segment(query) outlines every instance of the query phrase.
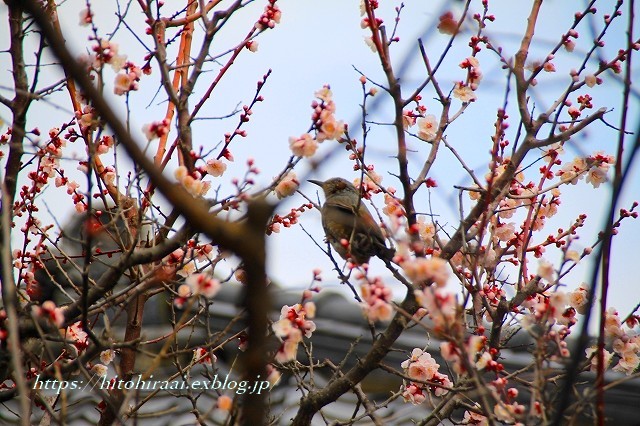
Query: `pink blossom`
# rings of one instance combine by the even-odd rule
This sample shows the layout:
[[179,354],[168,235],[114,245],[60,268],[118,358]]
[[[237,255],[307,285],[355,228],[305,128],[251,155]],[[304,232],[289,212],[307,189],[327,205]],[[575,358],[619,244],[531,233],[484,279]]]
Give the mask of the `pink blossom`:
[[146,137],[148,141],[158,138],[162,137],[169,133],[169,121],[166,119],[162,119],[164,120],[158,122],[154,122],[147,124],[142,127],[142,130]]
[[280,348],[277,352],[275,358],[276,362],[285,363],[296,359],[297,351],[299,342],[302,340],[302,334],[300,330],[295,328],[292,328],[286,338],[283,342]]
[[364,40],[366,45],[370,48],[373,53],[375,53],[377,52],[377,48],[371,36],[364,36]]
[[474,102],[477,98],[476,95],[470,87],[465,85],[461,82],[457,82],[453,91],[453,96],[458,99],[464,103]]
[[48,300],[42,303],[41,307],[34,307],[36,315],[49,319],[57,327],[61,327],[64,323],[65,319],[61,308],[57,307],[53,301]]
[[552,282],[555,271],[553,266],[554,265],[549,262],[543,259],[542,258],[539,262],[538,270],[537,271],[537,275],[546,280],[549,282]]
[[193,358],[192,362],[201,364],[205,363],[212,364],[218,360],[214,353],[213,355],[207,348],[201,347],[194,349]]
[[488,419],[484,416],[475,412],[471,411],[465,411],[462,423],[460,423],[466,425],[483,426],[488,426]]
[[104,377],[107,375],[108,371],[108,367],[102,364],[95,364],[91,369],[91,371],[97,375],[97,376]]
[[79,25],[82,26],[88,26],[91,22],[92,24],[93,13],[87,8],[85,8],[80,11],[79,16]]
[[417,120],[417,118],[412,111],[408,110],[410,111],[404,111],[403,114],[403,128],[406,130],[416,124]]
[[297,138],[295,137],[289,137],[289,144],[290,148],[294,155],[302,157],[310,157],[314,155],[318,147],[318,142],[312,138],[310,134],[306,133],[301,136]]
[[132,86],[133,81],[127,73],[119,73],[115,75],[114,86],[114,94],[118,95],[122,95],[130,91]]
[[439,287],[444,287],[446,284],[449,277],[449,267],[446,261],[437,257],[433,257],[429,258],[418,258],[406,261],[401,265],[408,278],[417,283],[432,281]]
[[638,367],[640,363],[640,358],[637,353],[629,351],[623,353],[617,365],[613,367],[613,371],[622,372],[627,375],[631,375]]
[[611,306],[605,313],[605,336],[610,337],[621,337],[625,335],[625,334],[621,327],[622,327],[621,321],[618,312]]
[[568,296],[568,304],[576,310],[580,314],[585,314],[587,306],[588,298],[588,292],[586,288],[581,285],[579,288],[572,292]]
[[[586,357],[591,359],[590,367],[590,371],[594,372],[598,372],[598,362],[597,349],[596,345],[591,347],[585,350]],[[613,357],[613,353],[608,351],[605,349],[603,353],[604,357],[604,369],[606,370],[609,366]]]
[[70,340],[73,341],[75,346],[79,349],[85,349],[88,345],[88,336],[86,332],[82,329],[81,322],[79,321],[66,328],[66,332],[65,337]]
[[339,139],[343,135],[345,130],[345,124],[341,121],[337,121],[333,115],[323,118],[317,138],[319,142],[326,140],[334,140]]
[[495,237],[502,241],[509,241],[515,237],[515,226],[513,222],[506,224],[500,224],[495,228],[494,233]]
[[423,390],[420,385],[415,383],[411,383],[410,385],[406,387],[402,394],[402,396],[406,402],[410,402],[415,405],[421,404],[426,398],[425,392]]
[[258,49],[258,41],[254,40],[250,40],[252,41],[248,41],[245,46],[250,51],[255,53]]
[[601,184],[607,181],[607,177],[606,172],[603,168],[599,167],[591,167],[587,173],[586,178],[586,183],[591,183],[594,188],[598,188]]
[[410,359],[403,362],[401,366],[410,378],[416,381],[430,381],[439,369],[439,364],[437,364],[430,354],[418,348],[414,348],[411,355]]
[[416,298],[421,305],[427,309],[429,317],[434,321],[434,325],[436,329],[445,329],[455,325],[458,309],[455,294],[446,292],[442,289],[435,289],[431,286],[424,289],[415,291]]
[[223,175],[227,168],[227,165],[222,161],[218,159],[211,159],[206,162],[206,172],[210,175],[214,177],[218,177]]
[[314,96],[324,102],[328,102],[332,101],[332,92],[329,85],[324,85],[323,87],[315,92],[314,91]]
[[417,120],[417,122],[419,129],[417,136],[424,141],[433,141],[436,137],[439,128],[437,120],[435,116],[431,114]]
[[102,351],[100,355],[100,360],[103,364],[107,365],[111,363],[115,357],[115,351],[111,349],[107,349],[107,350]]
[[585,76],[584,81],[587,86],[591,88],[595,86],[597,84],[597,80],[598,80],[596,76],[592,74],[590,74]]
[[221,287],[220,281],[216,279],[205,273],[197,273],[191,275],[186,278],[185,283],[190,287],[192,295],[201,295],[207,298],[213,298],[219,291]]
[[281,180],[275,187],[275,192],[278,198],[281,199],[285,198],[293,194],[297,190],[299,186],[299,182],[295,173],[291,171],[285,176]]

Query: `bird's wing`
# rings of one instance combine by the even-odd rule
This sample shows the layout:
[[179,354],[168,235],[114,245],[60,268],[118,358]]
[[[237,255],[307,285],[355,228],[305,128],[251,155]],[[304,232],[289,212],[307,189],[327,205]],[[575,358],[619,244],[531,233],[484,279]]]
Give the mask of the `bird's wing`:
[[361,219],[358,230],[365,232],[383,245],[385,240],[379,225],[377,221],[373,217],[364,203],[360,203],[359,210],[359,215],[358,215]]

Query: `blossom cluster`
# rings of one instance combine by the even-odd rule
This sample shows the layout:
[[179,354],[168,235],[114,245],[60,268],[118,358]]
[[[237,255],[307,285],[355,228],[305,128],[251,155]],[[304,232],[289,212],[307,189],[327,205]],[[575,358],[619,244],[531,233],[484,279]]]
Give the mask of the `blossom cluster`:
[[285,198],[293,194],[298,188],[300,183],[295,172],[290,171],[279,181],[275,188],[275,193],[279,199]]
[[404,373],[410,380],[408,383],[404,383],[402,395],[406,402],[410,402],[414,404],[420,404],[425,400],[428,394],[432,394],[438,397],[447,394],[451,388],[452,384],[447,375],[438,372],[439,366],[429,353],[418,348],[414,348],[409,359],[401,363]]
[[[613,371],[624,373],[627,375],[633,374],[640,366],[640,335],[632,329],[638,324],[638,317],[629,317],[626,328],[617,311],[613,308],[609,308],[605,314],[605,337],[610,341],[613,352],[604,349],[604,368],[607,368],[615,355],[618,359],[617,364],[613,367]],[[587,357],[591,359],[590,371],[597,371],[598,366],[596,353],[597,347],[591,347],[586,350]]]
[[312,103],[313,113],[312,115],[313,127],[316,131],[315,139],[310,133],[305,133],[298,137],[289,137],[289,146],[294,155],[302,157],[310,157],[314,155],[318,148],[318,144],[326,140],[339,139],[343,134],[345,130],[345,126],[343,122],[336,119],[335,115],[336,105],[332,98],[332,93],[329,86],[326,84],[323,88],[315,92],[316,99]]
[[312,119],[316,133],[316,140],[320,142],[327,140],[339,139],[343,134],[345,130],[345,126],[344,122],[337,120],[335,116],[336,107],[335,103],[332,99],[333,95],[328,84],[314,94],[319,101],[313,101],[311,105],[313,109]]
[[179,166],[174,173],[174,175],[178,181],[182,184],[184,188],[192,194],[198,196],[203,196],[207,193],[211,186],[211,182],[206,182],[202,180],[202,174],[197,170],[190,174],[185,166]]
[[313,209],[313,203],[306,203],[297,208],[292,208],[289,213],[283,216],[275,213],[267,227],[266,235],[270,235],[273,233],[279,233],[281,226],[288,228],[298,223],[299,216],[308,209]]
[[259,30],[270,29],[274,28],[276,24],[280,23],[281,16],[281,12],[277,5],[275,5],[277,0],[269,0],[269,5],[265,6],[264,11],[254,26]]
[[476,91],[480,82],[482,79],[483,75],[480,69],[478,58],[472,56],[465,59],[459,64],[460,68],[467,70],[467,77],[466,82],[460,81],[456,82],[453,91],[453,96],[464,103],[474,102],[477,98]]
[[316,329],[315,323],[307,318],[314,318],[315,314],[315,304],[310,301],[303,304],[299,303],[292,306],[285,305],[282,307],[279,320],[271,326],[275,334],[281,341],[281,345],[275,356],[275,360],[281,363],[285,363],[296,359],[298,346],[301,341],[303,336],[309,338]]
[[446,261],[438,257],[432,257],[428,258],[420,257],[419,258],[411,259],[402,263],[403,270],[409,279],[416,284],[429,283],[435,283],[439,287],[444,287],[447,283],[450,270]]
[[598,188],[601,184],[607,181],[607,173],[611,165],[615,163],[614,157],[599,151],[588,157],[577,157],[569,163],[564,164],[562,168],[555,173],[559,176],[563,183],[570,183],[574,185],[586,175],[586,182],[591,184],[594,188]]
[[178,297],[174,300],[174,304],[178,307],[182,307],[189,298],[193,296],[202,296],[209,299],[214,297],[221,290],[221,284],[219,280],[206,273],[193,273],[185,278],[185,283],[179,286],[177,291]]
[[431,285],[422,289],[414,290],[415,297],[421,307],[425,308],[429,317],[433,322],[433,330],[437,335],[450,334],[458,334],[459,329],[463,326],[458,319],[460,307],[454,293],[446,291],[441,288],[435,288]]
[[391,305],[392,294],[391,289],[386,286],[380,277],[375,277],[373,280],[369,279],[363,274],[361,278],[365,281],[361,285],[361,291],[363,300],[361,304],[364,312],[368,320],[372,322],[379,321],[387,321],[391,319],[393,312]]

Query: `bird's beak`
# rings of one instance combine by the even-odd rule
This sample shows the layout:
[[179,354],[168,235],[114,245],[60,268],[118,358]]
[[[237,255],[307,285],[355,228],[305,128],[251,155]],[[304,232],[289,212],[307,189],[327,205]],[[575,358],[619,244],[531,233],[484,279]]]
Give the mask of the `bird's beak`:
[[322,181],[310,179],[309,178],[308,182],[312,183],[318,186],[322,187],[324,182]]

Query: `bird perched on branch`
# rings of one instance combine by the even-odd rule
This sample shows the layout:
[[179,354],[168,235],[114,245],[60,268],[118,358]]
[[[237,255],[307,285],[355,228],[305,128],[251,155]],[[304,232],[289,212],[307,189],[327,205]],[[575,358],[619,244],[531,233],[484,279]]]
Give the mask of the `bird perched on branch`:
[[321,210],[323,227],[328,241],[341,257],[346,260],[350,258],[357,264],[369,263],[371,256],[377,256],[384,260],[391,260],[395,254],[395,250],[386,246],[385,239],[381,229],[361,199],[359,191],[347,180],[340,178],[332,178],[325,181],[308,180],[312,183],[321,187],[325,196],[325,201]]

